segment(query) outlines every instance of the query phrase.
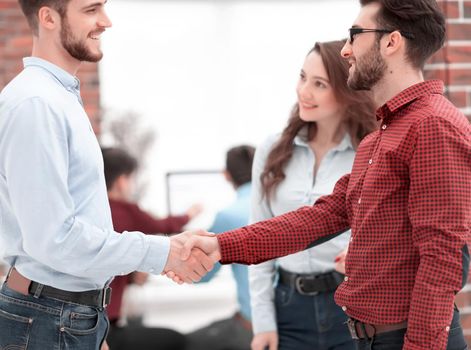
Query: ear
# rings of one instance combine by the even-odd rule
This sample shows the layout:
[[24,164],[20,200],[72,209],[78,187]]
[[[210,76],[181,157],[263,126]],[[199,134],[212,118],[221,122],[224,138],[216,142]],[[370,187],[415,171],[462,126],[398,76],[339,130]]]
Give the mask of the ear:
[[123,189],[127,188],[127,186],[129,182],[129,178],[127,175],[123,174],[119,176],[118,177],[115,181],[114,186],[117,190],[122,191],[123,191]]
[[227,181],[231,183],[233,182],[232,176],[230,174],[227,170],[224,170],[223,173],[224,176]]
[[38,26],[46,29],[47,30],[53,30],[59,26],[60,24],[60,16],[58,12],[50,7],[46,6],[44,6],[39,9],[38,14]]
[[386,44],[385,53],[386,55],[390,55],[394,54],[404,48],[405,43],[405,39],[404,38],[399,32],[400,31],[394,31],[387,36],[387,40]]

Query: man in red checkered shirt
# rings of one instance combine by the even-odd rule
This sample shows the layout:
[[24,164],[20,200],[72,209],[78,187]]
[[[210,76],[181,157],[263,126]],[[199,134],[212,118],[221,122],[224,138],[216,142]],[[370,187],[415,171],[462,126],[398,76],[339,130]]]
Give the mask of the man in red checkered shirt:
[[[362,8],[350,31],[350,36],[341,53],[350,64],[348,83],[352,89],[372,89],[377,106],[377,117],[381,124],[380,129],[366,137],[358,149],[352,172],[339,180],[332,194],[321,198],[311,207],[305,207],[278,217],[213,237],[194,235],[186,242],[186,249],[198,246],[224,263],[232,262],[254,264],[308,248],[332,238],[351,227],[352,236],[346,260],[346,276],[336,293],[336,300],[350,318],[349,328],[360,349],[398,349],[417,350],[466,349],[457,311],[454,307],[454,297],[467,281],[469,258],[468,246],[471,230],[471,130],[468,120],[442,94],[444,87],[441,81],[424,81],[422,69],[427,59],[443,45],[445,33],[445,20],[435,0],[361,0]],[[179,277],[169,273],[177,282]]]

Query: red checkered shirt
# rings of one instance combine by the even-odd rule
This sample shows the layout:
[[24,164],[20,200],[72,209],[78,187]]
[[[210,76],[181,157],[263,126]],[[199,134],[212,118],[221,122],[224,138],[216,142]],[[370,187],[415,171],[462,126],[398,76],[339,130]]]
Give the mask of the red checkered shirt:
[[346,276],[336,293],[335,300],[350,317],[370,324],[388,324],[409,321],[403,349],[446,349],[449,327],[452,318],[454,297],[466,282],[469,262],[468,244],[471,232],[471,127],[465,116],[442,96],[443,84],[438,81],[426,81],[408,88],[378,109],[377,116],[381,121],[381,128],[364,139],[358,149],[351,174],[346,175],[339,180],[332,194],[321,198],[311,207],[305,207],[278,217],[218,235],[223,263],[235,262],[253,264],[296,252],[323,242],[351,227],[352,235],[346,260]]

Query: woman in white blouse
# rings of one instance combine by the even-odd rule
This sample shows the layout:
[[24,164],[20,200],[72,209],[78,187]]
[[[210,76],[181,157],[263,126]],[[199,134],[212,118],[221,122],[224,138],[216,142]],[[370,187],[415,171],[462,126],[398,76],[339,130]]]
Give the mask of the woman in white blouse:
[[[308,54],[302,67],[297,88],[298,101],[294,107],[286,127],[281,134],[269,138],[257,149],[253,167],[252,222],[264,220],[315,202],[321,196],[331,193],[337,180],[351,170],[356,148],[363,137],[376,128],[374,108],[368,93],[350,90],[347,85],[349,63],[339,55],[344,41],[317,43]],[[252,350],[276,349],[311,350],[334,350],[354,349],[353,344],[345,324],[346,316],[334,301],[334,291],[343,280],[343,276],[334,270],[336,256],[348,247],[349,231],[323,244],[298,253],[250,267],[250,288],[254,337],[252,343]]]

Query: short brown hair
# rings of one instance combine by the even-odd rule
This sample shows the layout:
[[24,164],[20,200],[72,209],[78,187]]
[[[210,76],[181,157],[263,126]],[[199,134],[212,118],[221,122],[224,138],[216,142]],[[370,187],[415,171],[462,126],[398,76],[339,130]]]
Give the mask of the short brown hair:
[[226,158],[226,170],[230,175],[235,186],[238,187],[242,185],[251,181],[251,177],[252,167],[255,150],[255,148],[249,145],[242,145],[231,148],[227,151]]
[[110,147],[108,148],[102,148],[102,152],[104,164],[104,172],[107,189],[109,191],[113,186],[116,180],[122,175],[131,175],[137,170],[138,166],[138,162],[134,157],[124,150],[119,148]]
[[50,7],[57,11],[61,17],[61,18],[65,18],[67,6],[70,0],[19,0],[19,4],[28,22],[30,27],[34,34],[38,34],[38,13],[40,8],[45,6]]
[[382,29],[399,30],[413,34],[413,39],[407,40],[406,46],[408,59],[414,67],[422,69],[429,57],[443,46],[445,39],[445,18],[436,1],[437,0],[360,0],[360,4],[363,6],[373,3],[379,3],[381,8],[377,15],[376,22]]

